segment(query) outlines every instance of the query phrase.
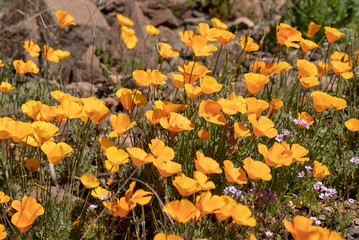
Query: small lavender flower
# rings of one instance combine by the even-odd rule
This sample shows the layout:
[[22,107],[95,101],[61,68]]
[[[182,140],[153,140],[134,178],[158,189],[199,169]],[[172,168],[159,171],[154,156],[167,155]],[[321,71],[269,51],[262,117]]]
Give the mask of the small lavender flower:
[[95,209],[99,206],[92,204],[91,205],[90,203],[89,208],[94,209]]
[[359,164],[359,157],[352,157],[350,160],[350,162],[354,163]]
[[314,169],[310,166],[305,166],[306,170],[307,170],[307,174],[310,175],[312,174],[311,170]]
[[322,182],[319,181],[314,184],[313,185],[314,190],[320,190],[322,186],[324,186]]
[[348,201],[350,204],[354,204],[355,202],[355,200],[350,198],[349,197]]
[[302,171],[298,173],[298,178],[303,178],[305,175],[305,173],[306,172]]
[[266,231],[265,234],[267,237],[272,237],[273,236],[273,232],[269,231]]
[[105,194],[100,197],[100,200],[103,201],[107,200],[110,196],[110,192],[109,192]]
[[324,42],[323,45],[326,46],[330,43],[327,42]]
[[242,193],[242,191],[233,186],[229,186],[231,187],[227,187],[223,190],[223,194],[228,195],[233,195],[237,197],[239,197]]
[[284,140],[283,139],[284,135],[282,134],[278,134],[275,138],[276,141],[280,143]]
[[311,128],[310,127],[307,121],[298,119],[294,119],[293,122],[297,125],[303,126],[307,129]]
[[317,225],[320,225],[321,223],[322,222],[315,217],[310,217],[311,220],[315,221],[316,226]]

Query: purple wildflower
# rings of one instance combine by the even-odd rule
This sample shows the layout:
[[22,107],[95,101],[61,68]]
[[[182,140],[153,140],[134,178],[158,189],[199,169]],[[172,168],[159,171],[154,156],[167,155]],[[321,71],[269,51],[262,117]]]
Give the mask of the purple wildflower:
[[352,157],[350,160],[350,162],[354,163],[359,164],[359,157]]
[[305,173],[306,172],[302,171],[298,173],[298,178],[303,178],[305,175]]

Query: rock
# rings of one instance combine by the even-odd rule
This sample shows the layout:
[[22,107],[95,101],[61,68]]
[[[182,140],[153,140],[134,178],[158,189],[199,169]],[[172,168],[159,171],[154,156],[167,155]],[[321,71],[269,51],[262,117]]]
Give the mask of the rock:
[[101,99],[104,103],[105,101],[106,107],[108,107],[109,108],[111,112],[115,112],[116,110],[116,108],[119,103],[119,101],[114,99],[115,98],[108,97],[107,98]]
[[246,16],[252,19],[263,19],[264,17],[264,13],[262,7],[264,4],[259,0],[234,0],[232,11],[233,16],[240,17]]
[[121,82],[122,78],[122,76],[117,74],[112,74],[108,76],[109,81],[114,85],[116,85]]
[[177,28],[180,26],[180,22],[174,15],[170,9],[167,8],[165,9],[156,10],[154,18],[151,19],[151,24],[155,26],[165,26],[171,28]]
[[[184,25],[186,25],[186,29],[191,30],[192,30],[192,27],[191,26],[196,26],[200,23],[205,23],[209,20],[207,20],[203,17],[199,18],[187,18],[183,20]],[[189,26],[187,26],[188,24]]]
[[246,17],[240,17],[235,20],[227,24],[228,28],[232,31],[244,29],[253,28],[255,25],[253,21]]
[[71,83],[67,85],[67,89],[69,89],[75,92],[75,96],[77,93],[77,96],[82,97],[87,97],[94,96],[97,91],[97,87],[94,85],[88,82],[80,82],[76,83]]

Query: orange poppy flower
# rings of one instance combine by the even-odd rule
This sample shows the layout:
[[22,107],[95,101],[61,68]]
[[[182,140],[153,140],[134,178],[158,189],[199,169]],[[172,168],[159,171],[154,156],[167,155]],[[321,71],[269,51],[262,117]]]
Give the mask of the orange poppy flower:
[[241,204],[236,204],[232,210],[233,211],[231,215],[232,218],[235,223],[241,225],[253,227],[256,226],[256,221],[254,217],[252,217],[252,213],[250,209],[246,206]]
[[58,20],[59,27],[62,28],[63,28],[70,25],[76,25],[75,21],[74,23],[74,18],[65,11],[61,10],[58,11],[57,10],[55,14]]
[[201,36],[205,37],[209,41],[216,41],[217,37],[219,36],[220,32],[218,29],[214,28],[210,28],[208,24],[206,23],[199,23],[196,27],[198,30]]
[[135,147],[131,148],[126,148],[126,149],[130,156],[132,161],[136,166],[141,166],[150,163],[154,162],[155,158],[152,154],[148,154],[143,150],[140,148]]
[[218,102],[211,100],[205,100],[207,101],[202,100],[199,106],[199,115],[206,119],[206,121],[214,123],[220,125],[224,125],[226,124],[226,120],[222,113],[221,114],[222,107]]
[[313,221],[310,219],[300,215],[298,215],[293,218],[293,223],[290,222],[286,219],[284,219],[283,223],[286,229],[291,233],[293,238],[296,239],[316,239],[315,236],[317,235],[318,227],[312,225]]
[[267,76],[269,75],[271,76],[278,73],[282,73],[293,68],[286,62],[273,63],[269,62],[263,62],[257,61],[252,64],[252,68],[254,73],[259,73]]
[[48,45],[44,45],[43,47],[44,49],[43,51],[44,55],[44,59],[48,61],[57,63],[59,60],[59,58],[54,49]]
[[176,49],[172,49],[172,48],[169,44],[160,42],[160,50],[157,43],[156,45],[157,47],[157,49],[162,58],[164,58],[175,57],[179,55],[179,51]]
[[298,59],[297,62],[298,71],[298,75],[301,77],[306,77],[319,75],[318,74],[317,66],[314,64],[304,59]]
[[173,83],[176,88],[180,88],[179,89],[184,87],[184,79],[183,75],[179,74],[170,73],[172,74],[172,79]]
[[31,118],[34,120],[38,117],[36,116],[40,113],[43,104],[39,101],[30,100],[21,106],[22,111],[26,114]]
[[181,237],[173,234],[167,235],[164,233],[159,233],[155,235],[153,240],[185,240]]
[[186,61],[183,68],[179,66],[178,65],[178,69],[182,74],[184,78],[184,82],[187,84],[192,84],[198,79],[204,76],[209,72],[210,72],[206,67],[196,62],[192,61]]
[[116,145],[111,147],[107,148],[105,152],[108,160],[111,164],[113,166],[118,166],[126,163],[130,160],[128,159],[129,155],[122,149],[117,149]]
[[336,75],[341,75],[343,78],[348,79],[352,78],[353,77],[353,73],[352,72],[348,72],[351,70],[352,66],[352,62],[350,61],[346,62],[336,61],[332,61],[331,64],[332,64],[332,68]]
[[73,151],[73,149],[67,144],[63,142],[57,143],[50,141],[45,142],[47,143],[42,144],[41,149],[46,155],[50,163],[56,165],[60,162],[62,158],[66,157],[69,153]]
[[139,106],[144,105],[147,103],[147,99],[146,96],[142,95],[142,94],[139,90],[135,89],[120,88],[116,93],[117,98],[118,98],[125,109],[130,110],[134,105],[138,105]]
[[215,184],[211,181],[208,181],[208,177],[203,173],[199,171],[194,171],[193,174],[194,178],[198,183],[202,191],[203,190],[209,190],[214,189],[216,188]]
[[324,63],[320,61],[319,61],[317,65],[318,75],[319,78],[323,77],[331,68],[331,67],[328,63]]
[[39,56],[41,50],[39,46],[39,45],[36,44],[32,41],[28,40],[26,41],[25,41],[23,46],[28,53],[29,53],[31,57],[35,57]]
[[191,84],[186,84],[184,85],[187,96],[191,99],[193,99],[203,94],[202,88],[198,86],[194,86]]
[[250,130],[239,123],[235,122],[234,125],[234,131],[236,135],[238,138],[242,138],[251,136]]
[[258,161],[253,160],[253,159],[249,157],[243,160],[244,165],[243,166],[243,167],[246,171],[248,175],[248,177],[254,180],[261,179],[268,181],[272,179],[272,176],[270,172],[270,168],[265,163]]
[[227,29],[227,25],[222,22],[217,18],[212,18],[210,19],[212,24],[214,28],[221,30],[225,30]]
[[6,203],[10,201],[10,197],[5,194],[4,192],[0,191],[0,203]]
[[328,169],[325,165],[323,165],[317,161],[314,161],[313,174],[314,177],[317,178],[322,178],[326,176],[330,175],[330,173]]
[[228,182],[236,183],[241,184],[247,184],[247,178],[246,174],[242,168],[235,168],[232,162],[228,160],[223,161],[225,176]]
[[229,115],[233,115],[237,113],[238,112],[242,112],[240,113],[245,114],[246,112],[246,102],[242,96],[236,96],[234,92],[233,92],[225,99],[223,98],[218,100],[217,102],[222,106],[222,110],[225,114]]
[[4,67],[5,66],[0,58],[0,67]]
[[249,98],[247,98],[245,99],[247,106],[246,112],[248,116],[252,114],[256,114],[256,118],[260,116],[263,111],[269,107],[269,103],[263,100],[257,99],[253,97]]
[[81,118],[84,114],[84,106],[78,103],[67,100],[65,100],[61,102],[62,103],[58,106],[58,110],[61,114],[62,113],[68,118],[72,119]]
[[110,147],[116,147],[116,143],[112,141],[105,137],[100,137],[99,140],[100,145],[100,149],[102,152],[106,152],[106,149]]
[[299,80],[303,86],[303,87],[307,88],[307,89],[312,87],[315,86],[319,85],[319,82],[317,77],[313,76],[309,76],[307,77],[301,77]]
[[207,37],[197,35],[193,37],[192,42],[192,49],[196,57],[204,56],[208,56],[212,55],[214,51],[217,51],[217,47],[215,45],[211,44],[206,45],[208,40]]
[[273,98],[270,104],[269,109],[268,115],[272,115],[276,113],[278,110],[284,106],[284,104],[281,100],[277,98]]
[[125,132],[133,127],[136,122],[134,121],[130,123],[130,118],[125,114],[118,114],[117,116],[115,115],[111,115],[110,118],[111,123],[113,130],[109,135],[111,137],[118,137],[122,136]]
[[332,107],[333,98],[330,95],[323,92],[317,91],[315,91],[311,93],[311,95],[313,102],[314,107],[317,112],[322,112]]
[[162,159],[156,159],[153,163],[153,164],[157,169],[163,177],[168,177],[178,173],[182,171],[182,169],[181,165],[175,162],[171,161],[166,161],[166,162]]
[[194,218],[196,209],[195,205],[193,203],[186,199],[181,199],[183,200],[179,200],[173,201],[169,203],[164,206],[163,211],[166,211],[174,220],[178,222],[185,223]]
[[263,88],[265,84],[269,82],[269,77],[261,74],[251,73],[248,73],[244,74],[245,79],[242,79],[242,80],[246,85],[249,92],[254,95],[255,94],[259,92]]
[[237,44],[243,49],[248,52],[255,51],[259,50],[259,45],[255,43],[254,42],[253,38],[252,38],[247,35],[242,35],[244,36],[241,36],[240,40],[241,40],[240,44]]
[[227,44],[233,40],[236,36],[236,35],[229,31],[225,30],[220,30],[219,34],[217,38],[217,42],[222,46],[226,45]]
[[195,127],[196,126],[192,123],[191,123],[189,119],[177,113],[171,112],[169,118],[161,118],[160,121],[161,126],[169,131],[173,134],[177,134],[176,133],[188,130],[193,130]]
[[310,22],[309,27],[308,25],[307,37],[309,37],[309,38],[315,35],[315,33],[317,33],[321,27],[321,25],[318,25],[313,22]]
[[15,89],[15,87],[13,87],[10,83],[2,81],[0,85],[0,91],[5,92],[9,92]]
[[211,135],[211,134],[206,131],[202,129],[201,130],[197,132],[197,134],[200,139],[205,141],[210,139]]
[[292,162],[292,153],[288,144],[284,143],[282,144],[277,142],[276,141],[268,151],[268,148],[263,144],[259,143],[258,146],[258,150],[260,154],[264,157],[265,161],[268,166],[276,167],[280,167],[284,165],[289,166]]
[[125,27],[127,26],[122,25],[121,28],[121,37],[123,41],[128,49],[133,49],[136,45],[137,41],[138,41],[136,36],[135,34],[135,30]]
[[200,85],[204,94],[209,94],[213,93],[218,92],[222,89],[222,85],[218,83],[216,79],[210,76],[207,76],[207,75],[200,79]]
[[197,159],[194,160],[196,169],[201,172],[205,174],[217,173],[218,174],[222,173],[222,169],[219,166],[218,162],[213,159],[209,157],[206,157],[199,151],[196,152]]
[[312,50],[313,49],[319,46],[314,42],[310,40],[305,39],[301,39],[299,43],[300,46],[304,53],[305,53]]
[[339,29],[329,27],[327,26],[324,27],[325,31],[324,32],[329,43],[332,43],[336,41],[345,36],[346,35],[338,30]]
[[80,178],[83,185],[87,188],[95,188],[99,186],[99,182],[98,178],[94,175],[90,174],[86,174],[82,176],[80,177],[82,178]]
[[83,108],[86,115],[94,124],[98,125],[102,123],[109,114],[110,110],[105,106],[105,102],[104,102],[100,100],[95,97],[90,97],[88,98],[82,98],[81,101],[83,102],[84,108]]
[[269,138],[274,138],[278,133],[278,131],[274,128],[274,124],[271,120],[266,117],[262,116],[257,120],[255,114],[252,114],[248,116],[248,120],[251,122],[253,129],[254,134],[259,137],[263,136],[267,136]]
[[147,34],[151,36],[152,35],[156,35],[160,34],[160,30],[155,27],[156,26],[150,25],[145,25],[144,28],[145,26],[145,30]]
[[19,75],[23,75],[27,73],[32,73],[36,74],[40,71],[39,70],[34,62],[30,60],[28,60],[25,62],[24,62],[21,60],[14,60],[13,63],[13,65],[16,71]]
[[298,161],[302,163],[310,160],[308,157],[304,157],[310,152],[307,149],[302,146],[298,144],[293,144],[290,149],[290,150],[292,153],[292,163]]
[[179,37],[180,35],[181,40],[186,46],[187,47],[192,47],[193,36],[195,36],[194,32],[191,30],[186,30],[188,31],[183,32],[185,33],[179,32]]
[[351,131],[354,132],[359,131],[359,119],[353,118],[351,119],[350,119],[345,122],[345,126]]
[[11,119],[12,120],[7,120],[6,126],[6,130],[9,134],[10,138],[15,142],[19,142],[30,136],[34,134],[34,130],[31,124],[20,121],[15,121]]
[[71,94],[66,94],[60,91],[61,90],[56,90],[49,93],[51,94],[51,95],[56,101],[61,102],[64,100],[67,100],[79,103],[81,102],[81,99],[70,95]]
[[302,33],[297,30],[289,25],[284,23],[280,23],[280,25],[277,25],[276,30],[277,42],[281,45],[285,45],[286,47],[290,47],[299,48],[300,46],[296,43],[293,42],[299,42],[302,38]]
[[221,220],[222,221],[228,219],[233,213],[234,206],[238,204],[237,203],[234,199],[227,195],[222,195],[221,198],[225,204],[218,210],[215,213],[217,220]]
[[34,131],[34,136],[37,142],[40,144],[44,143],[48,141],[53,141],[53,137],[57,135],[58,135],[59,128],[54,125],[54,124],[42,121],[36,121],[32,123],[32,124]]
[[27,197],[28,196],[24,196],[21,201],[15,200],[11,203],[12,208],[18,211],[12,216],[11,221],[21,232],[27,232],[38,216],[40,216],[44,214],[44,208],[40,205],[42,204],[37,203],[36,199],[31,196]]
[[121,14],[116,14],[116,17],[118,21],[121,26],[129,26],[127,25],[133,26],[134,24],[132,20],[126,17]]
[[201,193],[200,195],[196,197],[196,202],[195,206],[196,208],[196,220],[199,220],[202,216],[214,213],[224,207],[225,203],[221,197],[217,195],[213,195],[208,191]]
[[138,86],[147,86],[151,85],[153,87],[157,85],[163,85],[163,82],[167,81],[167,76],[163,74],[162,73],[162,72],[158,70],[154,70],[148,69],[146,71],[140,70],[135,70],[132,74]]
[[63,51],[59,49],[58,49],[56,50],[55,50],[54,54],[61,60],[65,59],[66,57],[70,56],[70,52],[68,51]]
[[25,166],[26,164],[26,168],[30,171],[34,171],[37,170],[40,166],[40,160],[36,158],[31,158],[27,160]]
[[101,199],[102,196],[105,195],[109,196],[109,197],[111,196],[111,192],[101,187],[97,187],[95,188],[91,191],[91,195],[96,198]]
[[162,140],[158,139],[152,139],[150,144],[148,144],[149,148],[156,159],[161,159],[165,161],[169,161],[173,159],[175,156],[174,150],[171,147],[165,146],[165,144]]
[[186,176],[182,173],[179,174],[179,175],[175,177],[172,183],[173,185],[178,191],[181,195],[185,197],[195,193],[203,189],[201,187],[199,184],[196,180]]

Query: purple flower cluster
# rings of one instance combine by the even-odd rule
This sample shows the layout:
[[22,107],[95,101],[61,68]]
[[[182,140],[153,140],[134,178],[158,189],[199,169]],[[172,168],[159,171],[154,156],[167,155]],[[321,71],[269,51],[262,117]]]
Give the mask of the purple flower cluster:
[[332,188],[327,188],[322,182],[318,181],[313,186],[314,190],[322,191],[319,196],[319,198],[323,199],[323,200],[331,198],[337,198],[337,193],[338,193],[336,189]]
[[244,197],[240,195],[242,195],[242,191],[233,186],[229,186],[231,187],[227,187],[223,190],[223,194],[227,195],[231,195],[237,197],[241,196],[242,199]]
[[286,130],[282,130],[282,133],[277,135],[275,139],[276,141],[280,143],[282,142],[284,137],[287,136],[294,137],[292,136],[297,135],[297,132],[291,133],[289,130],[285,129]]
[[321,223],[322,222],[315,217],[310,217],[311,220],[315,221],[316,226],[317,225],[320,225]]
[[274,202],[276,200],[277,196],[274,192],[268,192],[265,190],[264,189],[260,191],[259,192],[255,186],[254,188],[250,189],[250,193],[253,194],[257,195],[255,196],[263,200],[269,200],[270,202]]
[[303,126],[307,129],[311,128],[310,127],[307,121],[298,119],[294,119],[293,122],[297,125]]
[[352,157],[350,160],[350,162],[354,163],[359,164],[359,157]]
[[109,192],[105,194],[100,197],[100,200],[103,201],[107,200],[110,196],[110,192]]

